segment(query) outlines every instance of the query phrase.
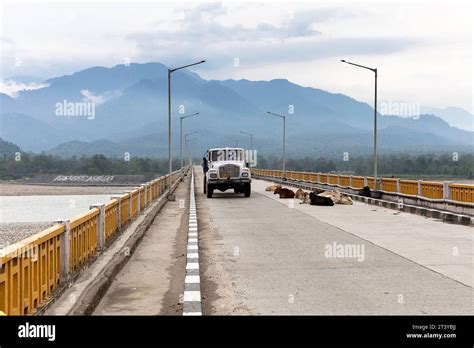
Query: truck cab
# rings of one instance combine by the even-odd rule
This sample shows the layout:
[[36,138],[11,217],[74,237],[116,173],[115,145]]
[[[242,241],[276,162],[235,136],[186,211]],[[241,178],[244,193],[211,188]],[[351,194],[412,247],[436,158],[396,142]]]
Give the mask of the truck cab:
[[208,166],[209,168],[204,178],[204,193],[206,193],[208,198],[212,197],[214,190],[218,190],[222,192],[232,188],[236,194],[243,193],[245,197],[249,197],[251,193],[251,174],[246,161],[244,148],[232,148],[226,147],[224,148],[214,148],[207,151],[205,156],[208,162]]

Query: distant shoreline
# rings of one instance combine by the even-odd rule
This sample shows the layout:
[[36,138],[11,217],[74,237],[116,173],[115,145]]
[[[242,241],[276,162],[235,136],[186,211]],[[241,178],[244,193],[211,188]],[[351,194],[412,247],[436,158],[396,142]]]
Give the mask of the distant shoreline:
[[10,183],[0,182],[0,196],[25,196],[48,195],[87,195],[110,194],[116,194],[131,190],[132,190],[139,185],[119,185],[114,186],[110,185],[98,186],[89,186],[81,185],[77,186],[69,185],[33,184],[17,183]]

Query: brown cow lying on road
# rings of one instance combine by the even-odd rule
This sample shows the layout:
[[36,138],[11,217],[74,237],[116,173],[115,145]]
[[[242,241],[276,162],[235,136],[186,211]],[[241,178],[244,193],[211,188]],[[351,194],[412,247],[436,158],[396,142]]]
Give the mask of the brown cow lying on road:
[[296,191],[295,196],[295,198],[300,199],[302,200],[304,197],[306,193],[305,191],[300,188]]
[[274,192],[274,194],[279,194],[280,198],[279,196],[280,199],[285,198],[294,198],[295,194],[292,190],[280,187],[277,187]]
[[267,186],[265,190],[266,191],[271,191],[271,192],[275,191],[275,189],[279,187],[281,188],[281,185],[269,185],[271,186]]

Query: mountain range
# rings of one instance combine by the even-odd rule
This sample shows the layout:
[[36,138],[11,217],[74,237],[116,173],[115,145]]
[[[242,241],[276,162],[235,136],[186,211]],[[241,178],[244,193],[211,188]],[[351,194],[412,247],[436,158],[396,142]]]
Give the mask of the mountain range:
[[[121,156],[127,152],[131,155],[167,157],[168,112],[167,105],[167,67],[159,63],[118,65],[111,68],[93,67],[68,75],[52,78],[42,82],[46,87],[18,92],[15,99],[0,93],[0,137],[19,146],[25,151],[50,153],[61,156],[88,155],[100,153],[110,156]],[[184,133],[199,132],[189,138],[195,138],[190,147],[196,155],[211,147],[240,145],[249,148],[249,137],[239,133],[243,131],[254,135],[254,148],[264,153],[280,153],[282,144],[282,118],[267,115],[267,111],[286,115],[287,147],[288,155],[338,155],[344,152],[356,154],[371,153],[373,141],[373,110],[371,106],[342,94],[301,86],[284,79],[267,81],[231,80],[206,80],[190,70],[179,70],[172,74],[172,104],[173,154],[179,154],[179,116],[199,112],[198,116],[184,120]],[[473,151],[473,133],[460,128],[467,116],[458,109],[457,113],[463,121],[454,127],[437,115],[443,110],[433,110],[414,119],[388,115],[378,115],[379,147],[381,152]],[[94,113],[69,115],[58,113],[58,105],[71,105],[92,104]],[[444,114],[452,114],[451,110],[444,110]]]

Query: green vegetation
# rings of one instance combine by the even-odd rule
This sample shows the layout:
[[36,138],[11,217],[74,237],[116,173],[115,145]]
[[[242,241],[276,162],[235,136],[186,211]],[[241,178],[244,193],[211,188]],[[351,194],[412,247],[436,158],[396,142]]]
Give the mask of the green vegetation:
[[[0,160],[0,179],[18,179],[30,177],[36,174],[89,175],[126,175],[151,174],[158,175],[167,172],[168,164],[166,159],[156,159],[133,157],[128,161],[117,158],[108,158],[102,155],[96,155],[89,157],[74,157],[66,159],[44,154],[37,155],[22,153],[19,161],[15,161],[15,155],[3,154]],[[420,155],[392,154],[379,156],[378,170],[381,176],[414,177],[422,179],[433,178],[443,178],[474,179],[474,154],[460,153],[457,159],[452,154],[434,155]],[[288,158],[286,169],[290,170],[314,172],[337,172],[368,176],[372,175],[373,163],[372,156],[349,157],[348,162],[341,159],[305,156],[300,158]],[[258,168],[267,169],[281,169],[281,158],[274,156],[258,156]],[[180,161],[176,159],[173,162],[173,169],[177,169]],[[195,159],[195,163],[201,163],[201,159]]]
[[[428,178],[449,178],[474,179],[474,155],[469,153],[460,153],[457,157],[452,154],[444,154],[440,155],[430,154],[421,155],[393,154],[381,155],[378,159],[378,171],[380,175],[386,176]],[[311,157],[293,158],[287,159],[286,169],[289,170],[315,172],[345,172],[357,175],[371,176],[373,172],[373,156],[357,156],[345,161],[341,158],[339,159],[315,158]],[[273,156],[269,157],[258,156],[258,167],[264,169],[278,169],[282,167],[281,159]]]
[[[36,174],[88,175],[126,175],[151,174],[158,175],[168,172],[168,161],[165,159],[156,159],[132,157],[129,161],[123,159],[113,158],[107,158],[102,155],[95,155],[91,157],[72,158],[64,159],[49,155],[35,155],[22,153],[20,158],[17,162],[14,155],[3,155],[0,161],[0,179],[6,180],[13,179],[18,179],[31,177]],[[173,160],[173,169],[179,168],[179,160]]]

